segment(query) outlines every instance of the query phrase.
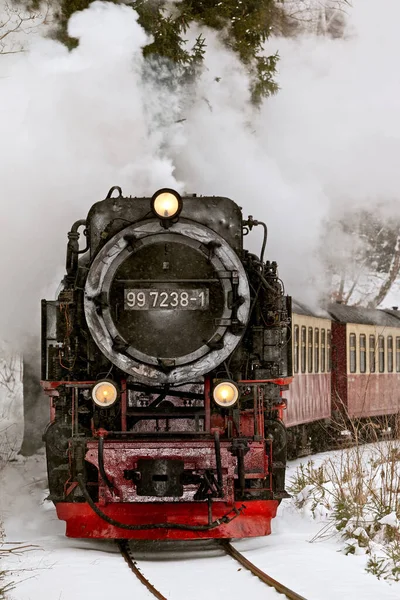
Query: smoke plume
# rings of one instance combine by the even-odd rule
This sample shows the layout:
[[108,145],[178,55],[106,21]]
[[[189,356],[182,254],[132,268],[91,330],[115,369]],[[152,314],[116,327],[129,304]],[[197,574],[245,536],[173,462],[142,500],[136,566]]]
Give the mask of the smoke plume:
[[[396,74],[400,41],[397,30],[400,7],[395,0],[357,0],[349,11],[347,27],[341,40],[307,34],[293,39],[275,38],[268,40],[267,54],[280,50],[279,77],[280,92],[257,111],[250,106],[247,75],[232,53],[222,47],[215,34],[206,31],[207,45],[206,65],[198,82],[184,89],[164,83],[169,65],[150,66],[143,60],[142,49],[149,39],[138,24],[135,12],[127,6],[96,2],[70,19],[69,34],[79,39],[79,46],[71,52],[55,41],[34,36],[27,54],[0,56],[1,204],[2,214],[0,328],[1,337],[22,342],[24,334],[39,331],[38,320],[40,297],[52,298],[63,271],[67,231],[74,220],[84,218],[93,203],[103,198],[112,185],[120,185],[126,195],[152,195],[157,188],[168,186],[183,191],[231,197],[257,219],[266,221],[269,229],[268,258],[278,261],[288,292],[303,300],[316,302],[328,287],[320,257],[324,226],[350,207],[398,207],[397,162],[400,144],[400,121],[398,117],[400,81]],[[258,249],[262,239],[255,234],[250,249]]]

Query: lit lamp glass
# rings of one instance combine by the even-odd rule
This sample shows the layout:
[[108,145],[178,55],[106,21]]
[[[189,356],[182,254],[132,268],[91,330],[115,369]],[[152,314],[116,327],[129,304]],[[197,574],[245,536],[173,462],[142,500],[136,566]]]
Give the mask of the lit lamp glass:
[[239,395],[239,391],[236,385],[232,382],[227,381],[225,382],[221,382],[214,388],[213,393],[213,397],[216,404],[223,408],[227,408],[231,407],[236,404]]
[[161,190],[155,194],[152,199],[152,209],[156,215],[163,219],[168,219],[172,218],[176,216],[180,213],[181,209],[182,203],[181,199],[177,192],[170,190]]
[[117,399],[118,395],[117,389],[115,385],[108,381],[101,381],[94,386],[92,390],[92,396],[93,400],[97,406],[104,408],[109,407],[114,404]]

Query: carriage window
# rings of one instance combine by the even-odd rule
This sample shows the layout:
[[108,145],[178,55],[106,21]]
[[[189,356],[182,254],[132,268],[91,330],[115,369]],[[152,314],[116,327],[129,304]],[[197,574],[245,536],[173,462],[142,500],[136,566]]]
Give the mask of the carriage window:
[[355,374],[356,370],[356,335],[354,334],[350,334],[349,337],[349,342],[350,364],[350,372]]
[[332,367],[331,352],[331,332],[329,329],[327,332],[327,371],[330,372]]
[[379,373],[383,373],[385,369],[385,355],[384,338],[383,336],[379,336],[378,341],[378,349]]
[[388,372],[393,372],[393,338],[392,336],[388,336],[387,341],[387,366]]
[[306,328],[304,325],[301,329],[301,372],[305,374],[306,368]]
[[314,372],[317,373],[319,372],[319,329],[317,328],[315,329],[314,338]]
[[375,340],[375,336],[370,334],[369,339],[369,355],[370,373],[375,373],[376,371],[376,359]]
[[396,337],[396,372],[400,372],[400,337]]
[[309,326],[308,331],[308,372],[312,374],[313,366],[313,328]]
[[325,372],[325,329],[321,329],[321,371],[322,373]]
[[362,334],[360,334],[359,341],[359,345],[360,345],[359,349],[360,371],[362,373],[366,373],[366,335]]
[[298,373],[299,369],[299,326],[296,325],[294,328],[294,373]]

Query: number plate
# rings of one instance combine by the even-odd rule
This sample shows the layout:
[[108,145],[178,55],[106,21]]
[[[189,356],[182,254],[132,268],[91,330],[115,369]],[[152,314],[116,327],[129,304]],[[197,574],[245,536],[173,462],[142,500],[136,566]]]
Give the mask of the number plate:
[[206,310],[209,306],[209,291],[207,288],[177,289],[165,289],[159,288],[157,289],[124,289],[124,306],[125,310],[170,310],[174,309],[185,310]]

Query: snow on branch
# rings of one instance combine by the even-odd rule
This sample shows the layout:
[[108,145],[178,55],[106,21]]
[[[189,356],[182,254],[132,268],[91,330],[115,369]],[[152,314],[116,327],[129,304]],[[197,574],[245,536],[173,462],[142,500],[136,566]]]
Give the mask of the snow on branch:
[[288,19],[294,23],[302,30],[310,31],[320,35],[329,35],[336,37],[343,35],[346,18],[347,10],[351,5],[350,0],[284,0],[284,9]]
[[396,280],[399,274],[400,270],[400,235],[398,235],[397,238],[389,269],[387,274],[375,297],[370,301],[368,306],[374,308],[380,305],[386,297],[389,291]]
[[0,6],[0,55],[14,54],[23,52],[26,40],[26,36],[36,31],[39,26],[47,24],[47,20],[49,15],[50,4],[50,0],[46,4],[42,4],[40,10],[36,12],[18,6],[14,6],[6,2]]

